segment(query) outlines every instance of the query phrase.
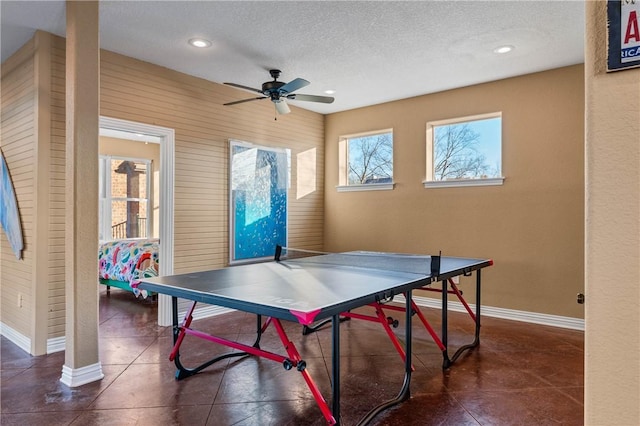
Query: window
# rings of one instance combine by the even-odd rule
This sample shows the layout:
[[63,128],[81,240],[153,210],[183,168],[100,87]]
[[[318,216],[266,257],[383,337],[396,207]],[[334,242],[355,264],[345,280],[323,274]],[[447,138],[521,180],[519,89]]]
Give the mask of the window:
[[338,191],[381,189],[393,189],[393,133],[391,129],[341,137],[339,144],[340,167],[340,171]]
[[504,179],[502,175],[502,169],[501,112],[482,115],[427,123],[427,179],[423,184],[427,187],[486,185],[501,185]]
[[287,246],[287,208],[290,167],[290,150],[257,146],[243,142],[231,141],[230,148],[230,246],[230,261],[236,262],[259,258],[273,257],[276,245]]
[[109,156],[100,156],[99,167],[99,237],[101,241],[130,238],[145,238],[150,235],[150,228],[151,224],[149,219],[150,193],[151,160],[137,159]]

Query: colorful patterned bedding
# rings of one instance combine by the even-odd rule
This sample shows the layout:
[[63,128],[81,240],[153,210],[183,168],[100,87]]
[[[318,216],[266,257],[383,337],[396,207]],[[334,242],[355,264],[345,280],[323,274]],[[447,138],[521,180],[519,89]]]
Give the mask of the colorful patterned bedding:
[[159,268],[159,239],[137,239],[133,240],[118,240],[100,244],[99,251],[99,273],[100,283],[109,286],[113,286],[132,291],[137,296],[147,297],[147,291],[137,289],[141,278],[147,277],[158,276]]

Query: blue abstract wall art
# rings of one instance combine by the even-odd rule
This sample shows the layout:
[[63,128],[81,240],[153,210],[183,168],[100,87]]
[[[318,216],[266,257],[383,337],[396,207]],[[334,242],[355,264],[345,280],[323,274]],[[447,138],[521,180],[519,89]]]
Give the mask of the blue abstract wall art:
[[15,255],[19,261],[22,257],[22,251],[24,248],[23,236],[17,200],[4,156],[1,150],[0,153],[0,222]]
[[289,162],[290,154],[288,150],[259,147],[245,143],[231,142],[231,192],[232,248],[231,261],[238,261],[273,256],[276,245],[286,246],[287,238],[287,196],[289,176]]

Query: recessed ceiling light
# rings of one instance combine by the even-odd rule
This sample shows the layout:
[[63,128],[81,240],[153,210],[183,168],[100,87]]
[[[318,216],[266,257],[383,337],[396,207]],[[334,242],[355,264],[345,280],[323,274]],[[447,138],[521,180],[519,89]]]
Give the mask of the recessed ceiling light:
[[494,48],[494,53],[502,54],[507,53],[513,50],[514,48],[514,46],[508,45],[502,45],[504,46],[500,46],[495,49]]
[[329,95],[337,93],[336,92],[336,91],[331,89],[329,90],[325,90],[324,93]]
[[188,41],[190,45],[200,48],[206,48],[211,46],[211,41],[201,38],[193,38]]

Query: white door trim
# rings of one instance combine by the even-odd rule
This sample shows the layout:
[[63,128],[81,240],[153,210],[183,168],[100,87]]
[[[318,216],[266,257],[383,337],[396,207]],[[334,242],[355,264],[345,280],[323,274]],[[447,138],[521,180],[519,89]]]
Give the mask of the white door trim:
[[[175,129],[101,116],[99,125],[100,129],[108,129],[154,136],[159,138],[160,150],[160,200],[159,204],[160,270],[160,275],[173,275],[174,253],[174,216],[175,136]],[[171,297],[164,295],[158,295],[158,324],[162,326],[168,326],[172,324],[171,304]]]

